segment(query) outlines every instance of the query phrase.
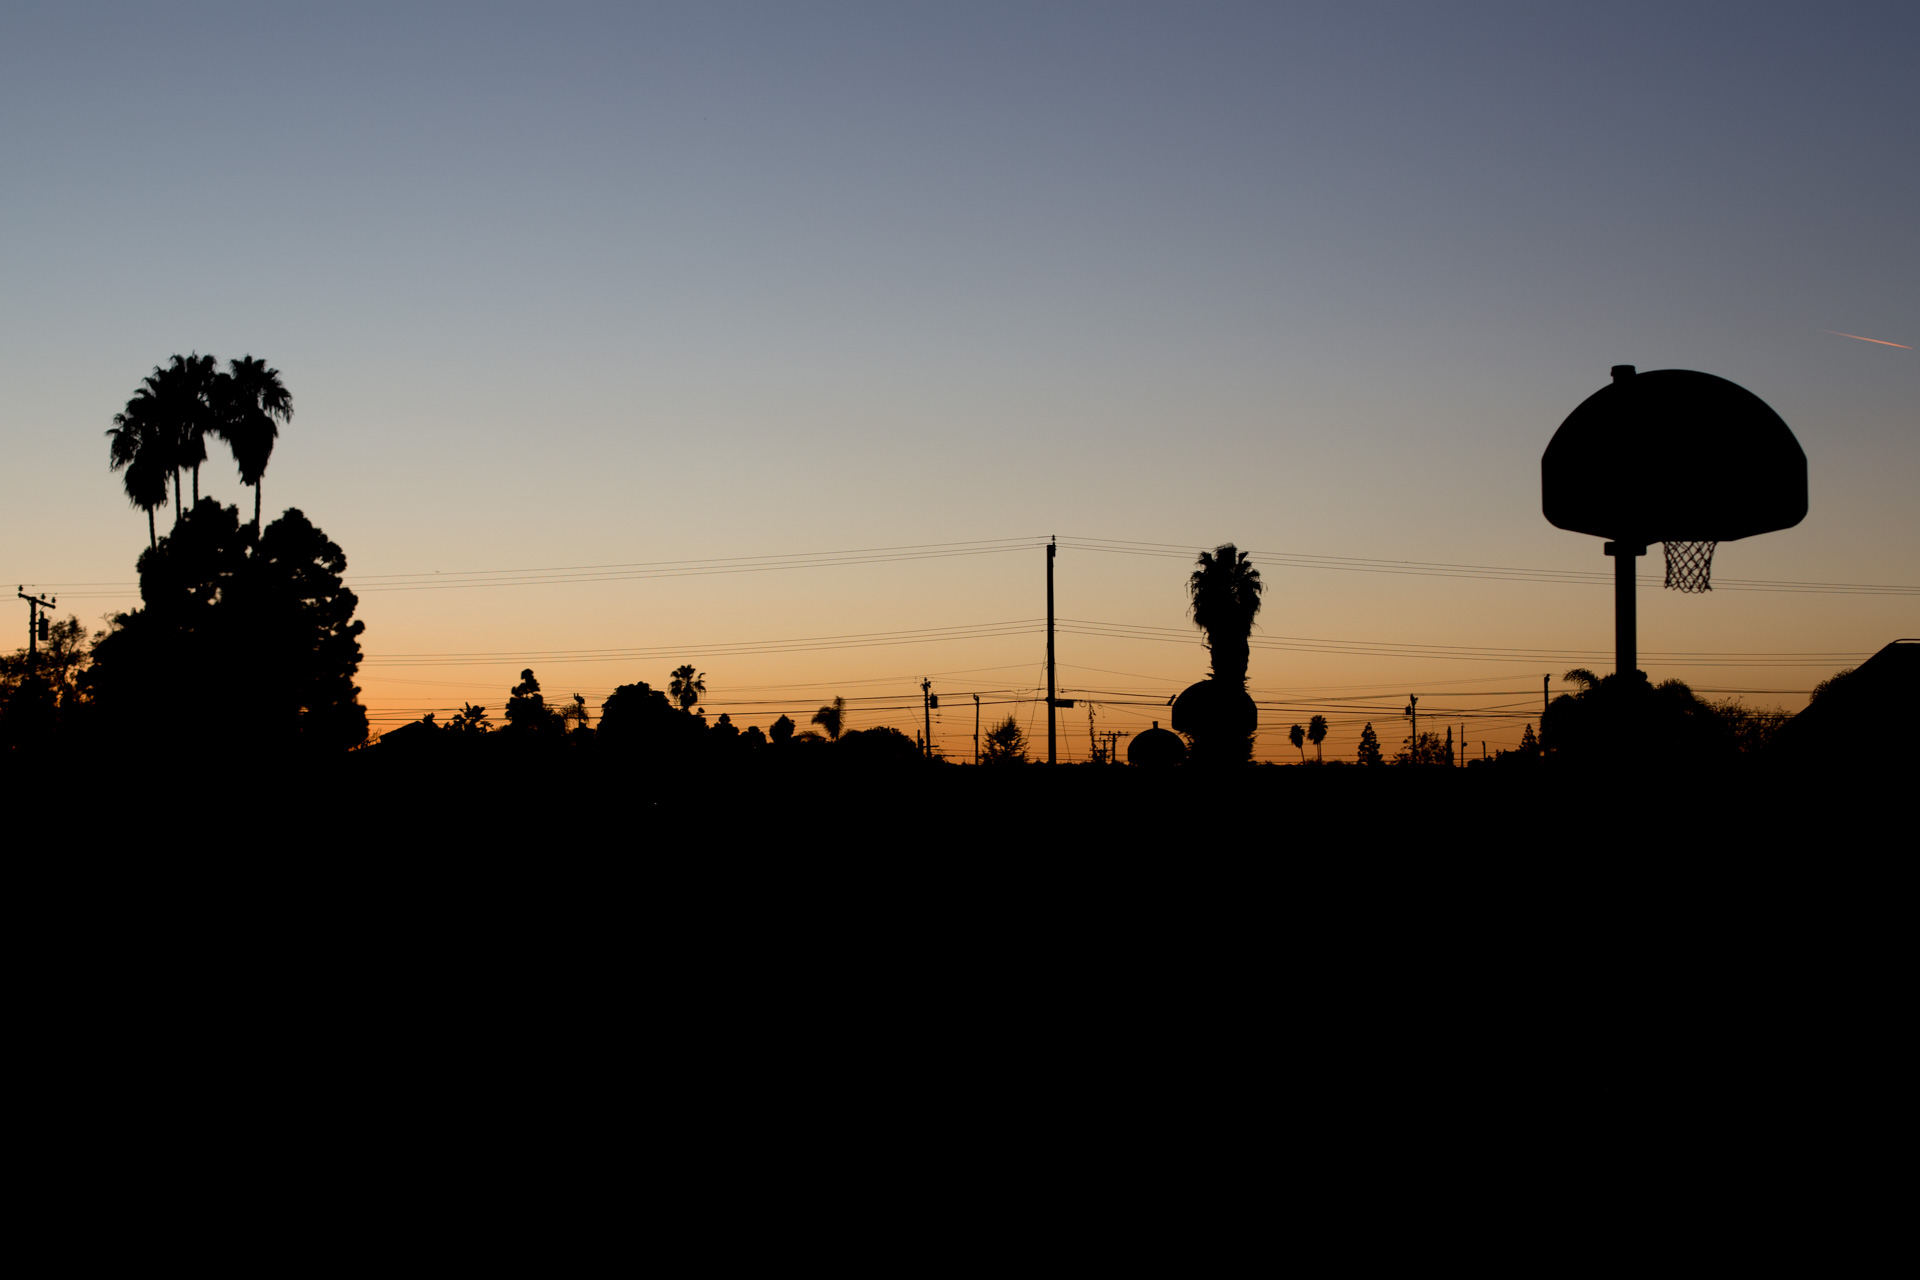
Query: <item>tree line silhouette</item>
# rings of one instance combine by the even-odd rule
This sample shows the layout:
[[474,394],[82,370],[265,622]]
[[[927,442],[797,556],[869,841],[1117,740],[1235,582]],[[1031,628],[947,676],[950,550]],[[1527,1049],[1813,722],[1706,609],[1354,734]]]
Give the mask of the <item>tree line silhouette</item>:
[[[195,353],[155,367],[111,421],[108,460],[132,504],[148,516],[149,544],[136,558],[141,604],[89,636],[76,617],[48,623],[43,648],[0,656],[0,741],[9,760],[86,748],[117,752],[332,756],[371,745],[355,679],[361,658],[357,599],[344,583],[347,555],[297,508],[262,526],[261,487],[280,427],[292,419],[293,398],[277,370],[249,354],[219,368],[213,356]],[[465,704],[442,724],[434,714],[382,736],[375,751],[384,759],[570,757],[643,758],[678,768],[754,760],[826,760],[907,768],[946,762],[939,752],[892,727],[848,728],[846,702],[838,696],[813,713],[804,732],[784,714],[766,728],[705,717],[706,673],[687,663],[670,671],[663,690],[642,682],[620,685],[594,710],[580,693],[551,704],[531,668],[508,690],[498,723],[484,705]],[[1683,682],[1566,672],[1576,690],[1553,701],[1516,747],[1469,766],[1594,769],[1650,760],[1670,765],[1720,766],[1786,752],[1804,758],[1819,737],[1859,725],[1872,704],[1914,692],[1914,644],[1908,642],[1822,684],[1802,716],[1701,699]],[[1199,555],[1184,584],[1192,620],[1204,636],[1210,670],[1172,701],[1172,733],[1155,726],[1135,736],[1126,757],[1134,765],[1210,769],[1248,766],[1259,714],[1247,691],[1250,639],[1266,587],[1247,553],[1226,542]],[[1409,736],[1390,758],[1371,722],[1361,731],[1356,762],[1361,769],[1459,765],[1466,747],[1428,732]],[[252,520],[198,491],[209,436],[225,443],[254,499]],[[1003,768],[1032,762],[1018,719],[1009,715],[982,734],[978,761]],[[1304,766],[1342,767],[1323,759],[1328,720],[1316,714],[1286,734]],[[171,502],[175,518],[162,536],[154,513]]]

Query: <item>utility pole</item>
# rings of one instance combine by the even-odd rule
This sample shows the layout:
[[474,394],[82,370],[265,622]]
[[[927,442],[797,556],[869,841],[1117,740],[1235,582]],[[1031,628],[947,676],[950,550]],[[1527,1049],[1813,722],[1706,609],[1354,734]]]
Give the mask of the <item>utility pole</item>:
[[1094,713],[1094,704],[1089,700],[1088,708],[1090,754],[1090,760],[1097,763],[1099,759],[1099,749],[1095,732]]
[[1463,721],[1460,727],[1461,731],[1459,738],[1459,756],[1456,763],[1463,768],[1467,762],[1466,752],[1469,748],[1465,725]]
[[980,743],[980,696],[976,692],[972,696],[976,709],[976,720],[973,737],[973,761],[974,765],[979,765]]
[[1058,547],[1051,536],[1046,541],[1046,764],[1054,763],[1054,714],[1061,702],[1054,696],[1054,606],[1054,552]]
[[37,669],[37,643],[48,636],[48,624],[46,615],[37,611],[43,609],[50,610],[57,602],[57,598],[49,599],[25,593],[23,584],[17,587],[17,597],[29,602],[29,656],[28,669],[29,675]]
[[930,678],[924,678],[921,687],[923,695],[923,714],[925,718],[924,750],[927,758],[931,760],[932,754],[931,723],[930,717],[931,709],[937,706],[937,696],[931,694]]
[[1410,695],[1409,704],[1404,714],[1412,721],[1412,733],[1410,743],[1410,762],[1418,763],[1418,756],[1417,701],[1417,695]]
[[1546,712],[1550,695],[1549,685],[1551,677],[1550,674],[1543,674],[1543,711],[1542,728],[1544,728],[1544,716]]

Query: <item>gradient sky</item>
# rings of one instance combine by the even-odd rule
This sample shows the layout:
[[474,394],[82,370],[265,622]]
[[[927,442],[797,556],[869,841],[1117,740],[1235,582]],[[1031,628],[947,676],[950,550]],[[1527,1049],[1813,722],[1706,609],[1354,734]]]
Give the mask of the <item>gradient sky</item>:
[[[854,723],[911,723],[922,673],[947,696],[936,738],[955,756],[970,752],[970,692],[1031,697],[1043,652],[1037,634],[729,655],[719,645],[1032,619],[1043,612],[1041,536],[1253,548],[1270,588],[1258,635],[1448,647],[1391,654],[1255,648],[1263,756],[1289,758],[1285,724],[1322,709],[1336,719],[1328,753],[1348,756],[1363,719],[1397,743],[1406,692],[1496,747],[1516,740],[1545,673],[1610,663],[1611,597],[1605,586],[1303,569],[1259,552],[1607,571],[1597,540],[1552,529],[1539,514],[1538,459],[1555,426],[1620,363],[1700,368],[1748,386],[1783,414],[1811,459],[1811,514],[1799,528],[1722,547],[1718,578],[1920,585],[1920,353],[1827,332],[1919,346],[1920,7],[1885,5],[899,5],[8,5],[0,16],[1,574],[55,591],[85,619],[135,602],[128,585],[146,527],[108,471],[104,428],[147,370],[177,351],[263,355],[283,371],[298,408],[265,477],[269,511],[297,504],[347,550],[351,576],[597,565],[1025,537],[1019,552],[803,570],[447,590],[363,590],[366,698],[378,728],[471,698],[494,706],[529,660],[552,694],[665,678],[666,657],[571,662],[568,650],[675,650],[707,672],[711,708],[757,724],[838,693],[868,697]],[[1920,626],[1916,595],[1647,590],[1641,605],[1646,670],[1796,708],[1813,681]],[[1061,637],[1062,685],[1099,691],[1098,725],[1132,731],[1206,666],[1199,642],[1072,635]],[[1185,628],[1182,559],[1066,549],[1058,562],[1063,617]],[[218,445],[202,488],[248,503]],[[1722,666],[1673,653],[1793,655]],[[438,666],[399,657],[494,654]],[[1066,741],[1085,752],[1084,707]]]

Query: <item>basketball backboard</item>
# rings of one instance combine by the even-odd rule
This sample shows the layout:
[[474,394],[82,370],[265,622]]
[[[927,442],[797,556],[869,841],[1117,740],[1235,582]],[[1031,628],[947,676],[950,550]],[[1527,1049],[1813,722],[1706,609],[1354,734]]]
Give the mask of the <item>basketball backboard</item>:
[[1729,380],[1692,370],[1666,369],[1639,374],[1625,365],[1614,367],[1614,381],[1587,398],[1561,424],[1542,457],[1543,513],[1557,527],[1624,542],[1726,542],[1799,524],[1808,510],[1807,458],[1786,423],[1760,398]]

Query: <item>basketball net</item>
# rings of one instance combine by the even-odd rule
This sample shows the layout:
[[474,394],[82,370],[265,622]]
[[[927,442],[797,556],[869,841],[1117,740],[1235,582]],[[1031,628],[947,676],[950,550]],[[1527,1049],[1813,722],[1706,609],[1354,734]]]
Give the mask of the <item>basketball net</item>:
[[1699,593],[1711,590],[1710,576],[1712,557],[1718,542],[1711,541],[1663,542],[1666,565],[1664,587],[1687,593]]

